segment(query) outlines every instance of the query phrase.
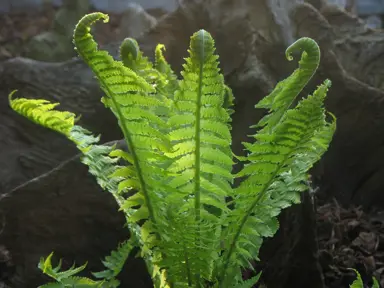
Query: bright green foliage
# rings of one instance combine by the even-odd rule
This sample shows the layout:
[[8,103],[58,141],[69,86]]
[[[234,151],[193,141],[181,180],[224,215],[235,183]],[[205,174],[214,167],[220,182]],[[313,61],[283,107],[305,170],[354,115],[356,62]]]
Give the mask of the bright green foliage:
[[[361,277],[360,273],[356,270],[354,269],[350,269],[352,270],[356,273],[357,277],[357,278],[350,286],[350,288],[364,288],[364,284]],[[372,288],[379,288],[380,286],[377,280],[373,276],[372,281],[373,279],[373,284]]]
[[42,288],[62,288],[66,287],[89,288],[93,288],[112,287],[110,286],[105,286],[103,281],[94,281],[87,278],[74,276],[86,268],[86,264],[76,268],[75,265],[65,271],[60,272],[61,266],[61,260],[56,268],[52,266],[51,259],[54,253],[52,253],[45,259],[41,258],[39,263],[38,268],[42,270],[44,274],[49,276],[57,281],[40,286]]
[[[250,267],[250,261],[256,259],[264,237],[272,237],[278,229],[277,217],[282,209],[299,202],[301,192],[307,190],[308,171],[326,151],[335,130],[335,121],[327,122],[323,103],[331,83],[328,79],[311,95],[295,104],[298,95],[317,69],[320,58],[319,46],[309,38],[300,39],[287,49],[287,56],[297,50],[304,50],[298,69],[279,85],[255,107],[269,109],[268,114],[256,125],[259,129],[252,142],[243,143],[248,152],[247,157],[236,157],[246,165],[236,176],[232,171],[234,162],[232,150],[231,121],[234,99],[231,89],[225,85],[212,37],[207,31],[201,30],[192,35],[187,57],[179,81],[163,54],[164,46],[160,44],[156,47],[154,65],[145,57],[134,39],[126,38],[120,48],[120,61],[116,61],[105,51],[98,50],[89,28],[96,21],[102,19],[108,22],[108,16],[101,13],[92,13],[82,18],[74,30],[74,44],[79,55],[92,70],[105,94],[102,101],[116,117],[129,151],[118,150],[114,147],[97,144],[99,139],[75,123],[75,116],[71,113],[52,110],[56,105],[43,100],[10,99],[10,105],[15,111],[41,125],[59,132],[75,143],[83,155],[82,160],[102,188],[112,194],[126,218],[131,237],[102,262],[107,269],[93,274],[103,283],[101,287],[118,287],[117,277],[133,248],[139,248],[139,256],[144,258],[155,287],[237,287],[250,288],[258,281],[260,274],[246,281],[241,278],[241,269]],[[56,280],[61,281],[52,269],[40,268]],[[241,185],[233,187],[234,178],[241,178]]]
[[49,101],[41,99],[35,100],[18,99],[12,100],[12,97],[16,91],[13,91],[9,96],[10,105],[13,110],[26,117],[37,124],[44,123],[44,126],[52,129],[67,136],[69,135],[70,131],[73,126],[75,122],[75,115],[70,112],[64,112],[53,110],[60,103],[50,103]]
[[108,269],[100,272],[93,273],[94,276],[98,278],[110,280],[117,276],[119,274],[123,267],[129,255],[134,247],[130,240],[128,240],[124,242],[124,243],[120,245],[116,251],[112,251],[110,256],[107,256],[103,262],[104,266]]

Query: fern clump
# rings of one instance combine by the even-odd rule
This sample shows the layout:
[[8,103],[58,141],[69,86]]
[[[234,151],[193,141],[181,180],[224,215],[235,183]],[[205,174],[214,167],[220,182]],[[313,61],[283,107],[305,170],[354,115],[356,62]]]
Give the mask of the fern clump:
[[[83,154],[82,162],[89,166],[89,172],[95,176],[100,186],[114,197],[126,218],[131,237],[103,261],[107,270],[93,274],[99,280],[90,280],[74,287],[118,287],[117,277],[133,248],[139,248],[139,254],[145,261],[155,287],[253,287],[260,275],[246,281],[242,280],[241,269],[252,267],[250,261],[257,258],[263,238],[273,236],[278,228],[277,217],[282,209],[299,202],[301,192],[307,190],[308,171],[326,151],[335,130],[335,118],[328,123],[323,103],[331,83],[327,80],[311,95],[293,104],[318,67],[320,56],[319,46],[312,39],[306,38],[299,39],[287,49],[287,58],[292,61],[291,52],[303,50],[299,67],[255,107],[268,109],[268,114],[254,127],[259,129],[244,146],[248,153],[245,157],[234,157],[231,148],[231,115],[234,111],[232,90],[224,83],[212,36],[202,29],[191,36],[189,51],[179,80],[163,55],[164,47],[161,43],[156,47],[154,64],[144,56],[135,40],[128,38],[123,41],[120,51],[120,61],[115,60],[105,51],[99,50],[90,32],[90,26],[98,20],[108,21],[108,16],[101,13],[92,13],[82,18],[74,30],[74,44],[79,55],[92,70],[104,92],[101,102],[114,113],[129,150],[124,151],[98,143],[99,139],[77,124],[75,114],[53,110],[57,106],[44,100],[14,99],[10,96],[10,105],[15,111],[41,125],[61,133],[74,142]],[[75,276],[84,266],[62,272],[51,266],[51,256],[40,261],[41,270],[59,282],[43,287],[73,287],[66,284],[81,280]],[[238,174],[231,172],[236,160],[246,164]],[[233,186],[235,178],[241,178],[240,186]]]

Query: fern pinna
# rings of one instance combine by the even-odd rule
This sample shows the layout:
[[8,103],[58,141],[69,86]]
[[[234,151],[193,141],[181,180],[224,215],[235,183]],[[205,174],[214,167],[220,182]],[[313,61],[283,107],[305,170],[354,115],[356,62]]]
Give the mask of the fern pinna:
[[[252,268],[250,261],[257,258],[263,237],[272,237],[278,229],[277,217],[282,209],[299,202],[299,194],[307,189],[308,171],[326,151],[335,130],[335,120],[327,122],[323,103],[331,83],[328,79],[311,95],[294,105],[296,98],[318,67],[320,56],[319,46],[309,38],[300,39],[287,49],[288,60],[292,60],[291,53],[303,49],[299,66],[290,77],[279,83],[256,107],[268,109],[269,113],[254,127],[259,129],[252,142],[243,144],[248,152],[247,157],[235,157],[246,164],[238,174],[231,173],[234,161],[231,149],[231,115],[233,111],[233,95],[218,67],[219,63],[211,35],[203,29],[192,35],[180,81],[163,56],[164,45],[156,46],[154,64],[144,56],[135,40],[128,38],[123,41],[120,51],[120,61],[115,60],[105,51],[100,51],[90,32],[90,26],[98,20],[108,21],[108,15],[93,12],[80,20],[74,31],[74,44],[79,55],[94,73],[105,96],[100,100],[115,114],[129,151],[118,150],[114,147],[98,144],[99,139],[77,124],[75,114],[53,110],[57,104],[52,104],[45,100],[15,99],[10,94],[10,105],[15,111],[37,123],[61,133],[74,142],[83,154],[82,161],[96,178],[100,186],[112,194],[126,218],[131,237],[103,261],[107,270],[93,274],[98,280],[83,278],[83,287],[117,287],[119,282],[116,278],[133,248],[137,247],[153,279],[154,287],[251,287],[258,281],[260,274],[251,279],[243,280],[241,274],[243,268]],[[59,272],[60,266],[52,269],[51,256],[40,261],[40,268],[58,282],[43,287],[67,287],[63,281],[76,281],[77,268],[73,267],[67,271]],[[240,186],[233,187],[234,178],[241,178]]]

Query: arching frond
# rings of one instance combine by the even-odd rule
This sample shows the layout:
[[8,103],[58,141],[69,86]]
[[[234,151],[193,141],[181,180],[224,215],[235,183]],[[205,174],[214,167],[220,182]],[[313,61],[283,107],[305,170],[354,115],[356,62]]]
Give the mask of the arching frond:
[[[121,157],[129,163],[133,162],[131,155],[125,151],[117,150],[112,146],[102,145],[98,145],[99,137],[95,137],[88,131],[80,126],[74,124],[75,114],[66,111],[62,112],[53,109],[59,104],[57,103],[53,104],[46,100],[39,100],[20,98],[16,99],[12,99],[13,92],[10,96],[10,105],[13,110],[30,120],[42,126],[63,134],[77,145],[77,147],[83,154],[81,161],[89,167],[89,171],[96,179],[101,188],[111,193],[123,211],[127,220],[138,211],[137,210],[126,206],[126,199],[119,193],[121,189],[121,183],[127,183],[128,176],[133,181],[137,180],[137,175],[133,173],[127,175],[124,171],[129,170],[129,166],[120,166],[116,164]],[[145,245],[142,240],[142,233],[148,233],[141,228],[138,224],[131,222],[127,224],[131,234],[130,244],[144,249]],[[154,271],[157,269],[151,261],[151,251],[145,250],[145,258],[149,271]],[[162,277],[158,272],[153,272],[153,276],[156,281]]]
[[280,121],[286,111],[293,103],[296,98],[314,74],[318,67],[320,59],[320,49],[316,42],[309,38],[305,37],[299,39],[286,49],[286,56],[289,61],[293,60],[292,53],[298,51],[303,51],[301,59],[299,62],[299,68],[294,71],[288,78],[278,83],[272,92],[261,100],[255,107],[259,108],[269,109],[269,114],[259,121],[256,127],[263,127],[270,130]]
[[290,55],[295,49],[304,49],[303,55],[298,68],[292,75],[277,85],[273,92],[261,100],[255,107],[269,109],[269,114],[264,117],[256,127],[263,127],[254,137],[257,141],[253,144],[243,143],[250,154],[245,158],[248,162],[236,177],[246,177],[235,191],[235,209],[231,211],[230,220],[233,224],[229,226],[224,235],[226,250],[220,273],[220,284],[225,286],[241,279],[239,267],[252,267],[248,261],[257,258],[258,253],[263,237],[270,237],[274,235],[278,228],[277,216],[282,209],[299,202],[299,192],[306,190],[307,172],[326,150],[334,132],[335,124],[328,124],[325,119],[324,109],[322,105],[331,81],[327,81],[317,89],[314,95],[300,101],[297,107],[289,109],[300,92],[312,76],[318,65],[320,57],[320,52],[316,43],[308,38],[302,38],[289,47],[286,54],[289,60],[293,60]]
[[74,125],[75,121],[75,114],[65,111],[60,111],[54,110],[60,103],[52,103],[47,100],[39,99],[28,99],[24,98],[12,99],[13,95],[18,91],[15,90],[9,94],[9,102],[10,106],[14,111],[23,116],[27,118],[31,121],[37,124],[55,131],[63,134],[67,136],[71,130]]
[[[154,127],[154,123],[158,125],[165,125],[164,121],[153,112],[155,107],[165,106],[162,102],[150,95],[156,89],[143,78],[119,61],[115,61],[106,51],[99,51],[90,33],[90,25],[100,19],[108,20],[108,16],[101,13],[92,13],[82,18],[74,30],[74,43],[79,54],[94,72],[104,92],[103,103],[112,110],[117,118],[132,156],[133,164],[137,178],[137,182],[130,181],[129,186],[122,187],[136,189],[144,200],[139,208],[131,217],[129,221],[133,222],[149,218],[155,225],[157,221],[157,211],[161,209],[155,209],[153,205],[160,205],[161,198],[157,191],[156,181],[161,181],[162,169],[155,166],[159,160],[159,156],[170,148],[168,139]],[[131,208],[126,204],[124,208]],[[141,54],[136,51],[136,55]]]

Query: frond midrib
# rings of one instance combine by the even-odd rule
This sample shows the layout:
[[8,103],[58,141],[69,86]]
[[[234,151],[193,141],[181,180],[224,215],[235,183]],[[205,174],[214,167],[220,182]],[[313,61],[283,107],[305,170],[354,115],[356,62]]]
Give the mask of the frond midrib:
[[[142,170],[140,166],[139,159],[136,152],[136,149],[130,136],[129,130],[125,124],[124,117],[118,104],[113,96],[114,94],[102,79],[103,79],[100,75],[98,69],[93,69],[94,72],[99,80],[101,81],[104,88],[110,96],[114,105],[119,118],[118,120],[121,124],[123,134],[131,153],[137,173],[141,189],[145,198],[148,207],[149,217],[154,224],[156,224],[156,221],[154,212],[147,188],[147,186],[144,179]],[[84,59],[88,62],[90,62],[88,57],[80,50],[82,49],[76,49],[83,59]]]
[[203,64],[200,62],[199,81],[198,94],[197,99],[195,117],[196,117],[195,130],[195,177],[195,184],[194,188],[195,202],[195,215],[197,224],[200,220],[200,205],[201,207],[200,198],[200,161],[201,163],[200,150],[201,146],[200,139],[200,129],[201,123],[200,114],[202,91]]
[[[195,219],[197,227],[196,236],[196,247],[200,247],[200,228],[199,224],[201,219],[201,207],[200,188],[201,184],[200,182],[201,166],[200,168],[201,158],[200,151],[201,145],[200,141],[201,115],[201,103],[203,83],[203,73],[204,63],[203,59],[199,59],[199,73],[198,92],[197,96],[195,118],[196,116],[195,131],[195,184],[194,188],[195,202]],[[200,270],[197,271],[199,272],[195,275],[196,279],[196,287],[200,287]],[[202,49],[204,49],[204,43],[201,44]],[[205,51],[202,52],[203,56]],[[202,37],[202,38],[204,42],[204,37]]]

